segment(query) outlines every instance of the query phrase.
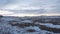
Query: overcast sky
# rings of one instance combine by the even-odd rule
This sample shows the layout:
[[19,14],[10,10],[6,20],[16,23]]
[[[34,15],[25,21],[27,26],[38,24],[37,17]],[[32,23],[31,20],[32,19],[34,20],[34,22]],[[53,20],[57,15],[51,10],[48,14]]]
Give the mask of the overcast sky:
[[22,14],[27,15],[27,14],[30,15],[32,14],[32,17],[34,13],[34,15],[45,14],[59,14],[60,12],[60,0],[0,0],[0,14],[5,15],[18,15],[16,14],[20,15],[24,15]]

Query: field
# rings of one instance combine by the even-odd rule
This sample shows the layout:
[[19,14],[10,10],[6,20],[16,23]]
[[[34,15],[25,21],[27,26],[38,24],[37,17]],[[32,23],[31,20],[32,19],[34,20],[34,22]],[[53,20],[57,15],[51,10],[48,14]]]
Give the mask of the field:
[[60,16],[38,16],[30,17],[28,16],[24,17],[20,17],[8,16],[0,16],[0,34],[60,34]]

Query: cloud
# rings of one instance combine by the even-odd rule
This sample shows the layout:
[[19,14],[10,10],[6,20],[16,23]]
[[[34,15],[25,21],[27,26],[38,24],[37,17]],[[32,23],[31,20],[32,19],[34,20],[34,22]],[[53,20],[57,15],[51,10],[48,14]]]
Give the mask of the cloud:
[[[56,14],[60,13],[60,0],[0,0],[0,9],[7,10],[10,12],[13,12],[17,14],[17,13],[24,14],[44,14],[44,13],[48,14],[48,13],[52,14]],[[4,12],[3,10],[2,12]],[[21,12],[21,10],[22,10],[22,11]]]
[[[23,14],[42,14],[46,12],[44,9],[37,9],[33,10],[9,10],[15,13],[16,14],[20,14],[18,13]],[[15,11],[16,12],[14,12],[14,11]]]
[[4,11],[0,10],[0,15],[10,15],[14,13],[12,12],[6,11],[2,10]]

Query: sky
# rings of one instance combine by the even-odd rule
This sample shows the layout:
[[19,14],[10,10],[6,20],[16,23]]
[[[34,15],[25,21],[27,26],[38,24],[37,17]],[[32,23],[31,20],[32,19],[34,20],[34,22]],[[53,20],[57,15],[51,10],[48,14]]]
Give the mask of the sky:
[[4,15],[13,16],[32,16],[45,15],[60,15],[60,0],[0,0],[0,15]]

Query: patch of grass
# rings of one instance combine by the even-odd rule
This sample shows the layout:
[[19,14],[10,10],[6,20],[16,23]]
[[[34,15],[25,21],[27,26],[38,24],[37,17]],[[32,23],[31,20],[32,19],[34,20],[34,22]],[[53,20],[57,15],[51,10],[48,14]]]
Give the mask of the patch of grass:
[[16,26],[24,28],[25,27],[34,26],[38,26],[36,24],[32,23],[23,23],[19,24],[19,23],[14,24],[10,23],[12,26]]
[[27,32],[35,32],[35,30],[34,29],[31,29],[27,30]]
[[[45,18],[47,19],[44,18],[41,18],[33,20],[33,22],[45,23],[51,23],[55,25],[60,25],[60,18]],[[46,21],[47,20],[49,21]]]
[[52,28],[41,25],[40,25],[39,29],[40,27],[40,29],[50,31],[56,33],[60,33],[60,29]]

